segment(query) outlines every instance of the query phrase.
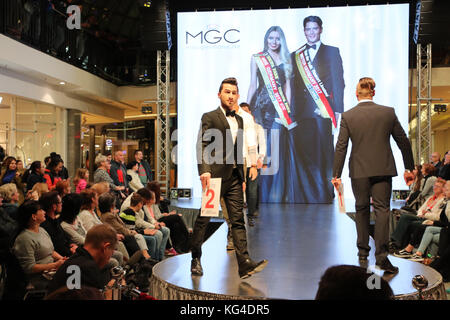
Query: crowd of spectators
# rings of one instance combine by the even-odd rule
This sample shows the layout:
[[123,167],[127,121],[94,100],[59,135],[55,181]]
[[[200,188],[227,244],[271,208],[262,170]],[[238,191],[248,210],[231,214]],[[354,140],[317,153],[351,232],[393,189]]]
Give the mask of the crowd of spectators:
[[415,178],[410,186],[410,192],[403,207],[392,211],[391,239],[390,250],[395,256],[430,265],[440,272],[446,282],[450,281],[450,245],[449,236],[450,206],[447,202],[450,198],[450,150],[442,158],[439,153],[433,152],[430,159],[430,163],[415,166],[413,173]]
[[[42,161],[33,161],[26,170],[22,162],[13,157],[6,157],[2,164],[0,175],[0,252],[2,266],[6,266],[6,283],[4,297],[21,299],[18,288],[21,286],[13,281],[27,279],[22,285],[23,289],[47,290],[51,285],[54,274],[68,259],[85,260],[91,250],[106,259],[98,273],[106,275],[102,281],[88,284],[100,289],[99,282],[106,286],[110,268],[129,265],[145,260],[153,265],[167,257],[187,252],[189,233],[180,215],[175,212],[168,212],[167,201],[161,195],[159,183],[152,180],[152,173],[148,164],[142,157],[142,152],[138,150],[135,154],[135,159],[126,166],[122,150],[113,153],[113,160],[109,161],[105,155],[98,154],[95,161],[97,167],[91,183],[87,169],[79,168],[71,178],[60,155],[53,153]],[[108,254],[96,247],[101,245],[98,234],[93,241],[95,249],[86,244],[90,230],[97,234],[103,230],[107,236],[115,233],[116,241],[108,241]],[[9,287],[18,292],[7,292]],[[97,226],[108,226],[107,230]]]

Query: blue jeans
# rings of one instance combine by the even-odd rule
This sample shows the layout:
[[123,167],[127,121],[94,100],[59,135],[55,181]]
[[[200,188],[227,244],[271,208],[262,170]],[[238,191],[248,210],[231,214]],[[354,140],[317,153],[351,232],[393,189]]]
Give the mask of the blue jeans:
[[148,248],[148,252],[152,259],[158,260],[157,243],[157,238],[154,236],[147,235],[143,235],[143,236],[146,241],[147,246]]
[[156,232],[154,236],[155,237],[157,242],[156,245],[156,260],[160,260],[159,261],[163,260],[166,246],[170,235],[170,229],[166,227],[161,227],[161,229]]

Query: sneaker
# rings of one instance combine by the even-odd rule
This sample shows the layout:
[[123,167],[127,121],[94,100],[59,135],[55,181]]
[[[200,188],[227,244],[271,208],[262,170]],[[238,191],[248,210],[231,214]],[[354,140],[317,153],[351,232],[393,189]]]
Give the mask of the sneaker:
[[399,251],[394,253],[394,256],[401,258],[408,258],[413,256],[413,253],[411,252],[409,252],[404,249],[403,249]]
[[414,254],[409,258],[408,259],[408,260],[413,261],[420,262],[424,261],[424,259],[421,255],[415,254]]
[[175,256],[179,254],[174,250],[176,249],[172,248],[170,249],[165,251],[165,255],[170,256]]

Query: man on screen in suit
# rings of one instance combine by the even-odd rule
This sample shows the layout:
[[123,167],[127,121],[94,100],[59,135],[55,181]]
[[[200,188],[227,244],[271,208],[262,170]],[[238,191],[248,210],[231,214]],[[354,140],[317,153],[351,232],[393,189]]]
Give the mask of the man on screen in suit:
[[292,53],[292,65],[294,69],[292,107],[292,116],[299,125],[291,131],[291,143],[294,147],[297,165],[295,169],[291,169],[293,179],[291,181],[291,190],[297,190],[290,197],[291,202],[316,203],[331,203],[334,195],[332,187],[329,182],[331,178],[334,152],[334,142],[333,135],[337,128],[339,116],[343,111],[344,83],[342,59],[338,48],[321,43],[321,35],[323,31],[321,18],[316,16],[308,16],[303,21],[304,32],[307,43]]
[[[239,269],[239,277],[245,278],[263,270],[267,264],[267,259],[256,263],[249,257],[243,208],[243,184],[244,180],[243,155],[243,133],[244,125],[243,120],[233,109],[239,97],[237,80],[233,78],[227,78],[221,82],[218,95],[221,105],[216,110],[203,114],[197,144],[197,154],[198,168],[203,190],[210,188],[210,178],[222,178],[220,197],[223,197],[231,224],[231,232]],[[191,264],[191,274],[203,276],[203,270],[200,260],[202,253],[201,248],[208,223],[211,218],[198,216],[194,226],[191,242],[192,259]],[[250,176],[257,176],[256,166],[250,168]],[[211,150],[210,143],[217,148]]]
[[398,120],[394,108],[378,105],[372,101],[375,94],[375,81],[370,78],[361,78],[357,86],[356,93],[358,105],[342,114],[340,130],[336,147],[333,169],[333,176],[332,183],[338,188],[341,183],[340,179],[347,151],[349,138],[352,143],[352,148],[349,163],[349,171],[353,192],[355,199],[358,255],[361,263],[366,262],[370,249],[369,244],[370,198],[372,197],[376,221],[374,237],[376,249],[375,255],[376,259],[376,265],[387,272],[394,274],[398,272],[398,268],[392,265],[387,257],[389,249],[389,227],[390,203],[392,188],[392,177],[397,175],[396,167],[390,144],[391,135],[402,153],[405,170],[405,180],[410,179],[414,168],[414,161],[410,143]]

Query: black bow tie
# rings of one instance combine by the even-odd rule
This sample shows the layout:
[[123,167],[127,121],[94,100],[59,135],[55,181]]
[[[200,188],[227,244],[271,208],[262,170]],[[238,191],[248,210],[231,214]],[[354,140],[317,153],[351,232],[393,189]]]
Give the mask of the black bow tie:
[[226,110],[226,115],[227,117],[232,116],[230,117],[235,117],[235,113],[236,113],[233,109],[232,111]]
[[306,49],[310,49],[311,48],[315,50],[316,48],[316,44],[311,45],[307,44],[306,47]]

